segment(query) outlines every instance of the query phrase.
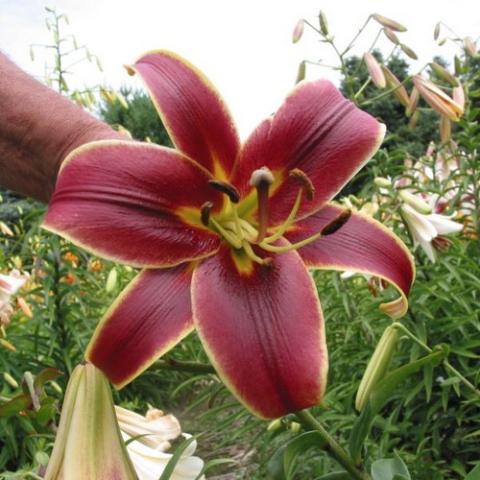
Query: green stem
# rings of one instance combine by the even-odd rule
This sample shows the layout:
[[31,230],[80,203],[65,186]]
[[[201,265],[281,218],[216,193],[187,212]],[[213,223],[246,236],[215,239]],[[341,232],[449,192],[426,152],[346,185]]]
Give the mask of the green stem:
[[215,369],[211,365],[190,361],[180,361],[173,359],[161,359],[156,361],[156,366],[162,368],[180,371],[185,371],[195,373],[205,374],[216,373]]
[[358,467],[348,454],[328,432],[318,420],[307,410],[302,410],[302,411],[295,413],[300,422],[306,427],[319,433],[325,443],[322,448],[324,448],[334,459],[338,461],[352,477],[357,480],[370,480],[370,476],[365,472],[358,468]]

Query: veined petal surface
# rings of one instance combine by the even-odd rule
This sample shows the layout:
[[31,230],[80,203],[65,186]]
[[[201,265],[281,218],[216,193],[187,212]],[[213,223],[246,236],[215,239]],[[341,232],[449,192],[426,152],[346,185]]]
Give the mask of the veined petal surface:
[[236,159],[240,146],[238,135],[229,111],[215,88],[201,72],[186,60],[174,53],[160,50],[144,54],[132,67],[145,82],[153,101],[174,144],[180,151],[200,163],[221,180],[227,180]]
[[238,269],[230,250],[225,248],[219,254],[204,261],[195,269],[192,282],[192,303],[196,328],[209,357],[223,381],[240,401],[255,414],[263,418],[276,418],[290,412],[316,405],[321,401],[326,383],[328,364],[322,313],[315,286],[299,255],[295,251],[275,256],[270,266],[263,266],[253,262],[250,269]]
[[[211,174],[194,162],[173,150],[145,143],[126,141],[103,141],[87,144],[73,151],[62,166],[43,226],[100,256],[137,267],[164,267],[207,256],[217,250],[220,242],[217,236],[202,228],[200,221],[200,206],[209,199],[219,205],[224,199],[207,184]],[[198,211],[198,224],[187,222],[182,215],[183,210]]]
[[245,198],[252,190],[248,183],[252,172],[256,169],[266,166],[273,172],[275,179],[273,194],[270,199],[270,218],[272,223],[278,223],[286,218],[294,203],[299,187],[299,183],[287,175],[290,170],[297,168],[303,171],[311,180],[315,189],[315,195],[312,201],[303,200],[299,215],[304,216],[316,210],[335,195],[376,152],[384,136],[384,126],[343,97],[331,82],[324,80],[310,82],[303,82],[289,95],[284,103],[274,115],[260,124],[248,139],[241,152],[232,180]]
[[188,264],[168,269],[143,270],[129,285],[110,308],[98,326],[87,350],[86,358],[101,370],[118,389],[124,386],[145,370],[159,357],[168,351],[192,331],[193,327],[190,294],[192,267]]
[[[348,221],[336,232],[320,239],[299,249],[299,253],[308,267],[361,272],[380,277],[393,284],[401,294],[401,299],[387,304],[383,304],[380,308],[388,314],[395,318],[401,317],[406,313],[408,306],[407,298],[415,275],[415,268],[412,256],[403,243],[398,237],[379,222],[372,218],[353,211]],[[318,212],[296,223],[285,236],[292,243],[298,242],[320,231],[343,211],[342,207],[330,203],[321,208]]]

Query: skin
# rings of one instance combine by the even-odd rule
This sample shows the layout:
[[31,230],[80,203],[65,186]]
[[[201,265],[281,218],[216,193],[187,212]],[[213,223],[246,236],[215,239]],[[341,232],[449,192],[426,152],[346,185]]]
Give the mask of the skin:
[[44,202],[48,202],[54,189],[59,168],[64,158],[74,149],[82,144],[96,140],[109,139],[124,139],[124,136],[86,112],[77,105],[34,79],[19,68],[0,52],[0,185],[24,195]]

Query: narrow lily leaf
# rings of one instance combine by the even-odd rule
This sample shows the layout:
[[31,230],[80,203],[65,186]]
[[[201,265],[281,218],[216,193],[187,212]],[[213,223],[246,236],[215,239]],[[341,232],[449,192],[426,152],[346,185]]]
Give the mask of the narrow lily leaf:
[[[223,200],[220,193],[213,190],[207,183],[211,177],[207,171],[191,160],[173,150],[145,143],[126,141],[101,141],[87,144],[73,151],[63,163],[43,226],[100,256],[119,262],[141,267],[162,267],[173,266],[191,259],[204,257],[216,251],[219,244],[219,237],[203,228],[200,222],[200,207],[208,200],[219,206]],[[182,212],[193,211],[198,213],[187,218]]]
[[303,433],[281,446],[273,455],[269,461],[267,466],[269,477],[273,480],[291,480],[293,477],[296,465],[296,460],[299,455],[304,453],[310,448],[314,447],[321,448],[325,442],[318,432],[311,431],[309,432]]
[[470,471],[464,479],[465,480],[478,480],[480,477],[480,464],[478,464]]
[[[409,292],[415,276],[415,268],[412,256],[401,240],[392,232],[372,218],[353,211],[348,221],[334,234],[324,237],[300,249],[299,252],[308,267],[323,269],[346,271],[355,271],[380,277],[393,284],[401,294],[401,298],[394,303],[381,305],[381,309],[394,318],[398,318],[404,315],[408,308],[407,296]],[[295,243],[320,231],[343,211],[342,207],[330,203],[311,216],[297,223],[285,236],[291,243]]]
[[313,200],[302,202],[299,215],[303,216],[316,210],[335,195],[345,184],[374,154],[381,144],[385,131],[385,127],[368,114],[343,97],[331,82],[324,80],[310,82],[303,82],[295,88],[274,116],[262,122],[247,140],[240,155],[232,180],[243,196],[253,195],[249,180],[252,172],[265,166],[273,172],[275,179],[270,200],[270,219],[272,224],[281,223],[289,214],[299,189],[299,182],[289,176],[289,170],[300,169],[309,177],[315,189],[315,194]]
[[220,179],[227,180],[233,168],[240,146],[238,134],[226,106],[213,85],[197,68],[175,53],[160,50],[146,53],[131,66],[132,71],[137,72],[148,87],[151,97],[173,142],[179,150],[198,162]]
[[356,461],[360,461],[362,447],[365,439],[369,434],[374,418],[386,404],[390,399],[400,383],[418,370],[426,365],[438,365],[445,357],[447,353],[443,350],[438,350],[415,361],[409,363],[391,372],[382,379],[372,390],[370,394],[369,400],[354,424],[349,441],[349,448],[352,458]]
[[152,364],[157,358],[165,353],[192,331],[193,327],[190,294],[191,266],[187,264],[169,269],[145,270],[136,277],[113,304],[99,324],[87,349],[86,358],[103,371],[116,387],[120,388],[132,380]]
[[25,394],[22,394],[17,396],[5,403],[0,406],[0,418],[6,418],[17,414],[21,411],[29,407],[32,403],[29,395]]
[[411,477],[407,467],[401,458],[397,454],[395,458],[389,459],[382,459],[375,461],[372,465],[371,470],[372,480],[411,480]]
[[182,457],[182,456],[192,444],[196,441],[196,436],[191,437],[186,439],[176,448],[174,453],[172,457],[166,466],[162,474],[158,480],[169,480],[174,471],[175,467]]
[[233,258],[230,249],[224,248],[219,254],[204,261],[195,269],[192,281],[192,303],[195,323],[201,340],[216,370],[223,381],[240,401],[255,414],[263,418],[277,418],[287,413],[309,407],[320,403],[325,387],[328,364],[322,313],[315,286],[298,253],[290,252],[275,256],[271,264],[266,266],[253,263],[250,269],[241,269]]
[[61,374],[60,370],[53,368],[44,368],[39,374],[35,376],[34,383],[34,389],[38,392],[46,383],[59,377]]

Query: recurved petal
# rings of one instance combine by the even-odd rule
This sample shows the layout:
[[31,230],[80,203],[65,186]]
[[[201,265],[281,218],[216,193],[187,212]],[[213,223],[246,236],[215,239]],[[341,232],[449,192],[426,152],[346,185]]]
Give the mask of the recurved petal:
[[233,181],[244,197],[253,191],[249,183],[251,172],[264,166],[268,167],[276,177],[270,202],[272,223],[278,223],[285,219],[293,205],[300,185],[295,179],[289,178],[288,171],[297,168],[302,170],[311,180],[315,189],[315,195],[312,201],[304,200],[299,215],[309,214],[331,199],[370,158],[375,153],[383,139],[385,128],[371,116],[343,97],[333,84],[325,79],[312,82],[302,82],[296,87],[273,117],[264,121],[253,133],[245,144],[234,172]]
[[110,308],[99,324],[87,349],[86,358],[104,372],[111,382],[119,389],[134,379],[147,368],[159,357],[168,351],[193,330],[190,294],[191,275],[192,267],[188,264],[169,269],[144,270],[134,279]]
[[[333,234],[322,238],[300,249],[299,252],[308,267],[326,269],[355,271],[372,275],[382,278],[393,284],[400,292],[401,298],[389,304],[380,305],[381,310],[395,318],[399,318],[405,314],[408,308],[407,298],[415,275],[415,268],[411,254],[401,240],[394,234],[380,223],[372,218],[357,212],[352,212],[351,217],[340,229]],[[313,215],[299,222],[285,235],[290,242],[294,243],[321,231],[323,227],[336,218],[343,209],[335,204],[327,204]]]
[[87,144],[73,151],[62,166],[43,226],[100,256],[139,267],[164,267],[207,256],[219,247],[219,238],[204,228],[200,222],[200,208],[203,203],[210,200],[220,206],[222,200],[219,193],[214,191],[208,184],[210,174],[193,161],[173,150],[146,143],[123,141],[101,141]]
[[299,255],[295,251],[275,256],[271,265],[262,267],[257,263],[250,264],[250,268],[238,268],[246,263],[234,261],[230,249],[222,249],[219,254],[204,261],[194,271],[192,283],[192,303],[196,328],[209,357],[223,381],[240,401],[255,414],[263,418],[275,418],[319,403],[324,393],[327,375],[328,363],[322,312],[314,284]]
[[178,149],[201,164],[221,180],[227,180],[235,162],[240,145],[238,135],[229,111],[215,88],[203,73],[183,58],[169,51],[160,50],[146,53],[130,68],[139,73],[145,83],[153,101],[172,140]]

